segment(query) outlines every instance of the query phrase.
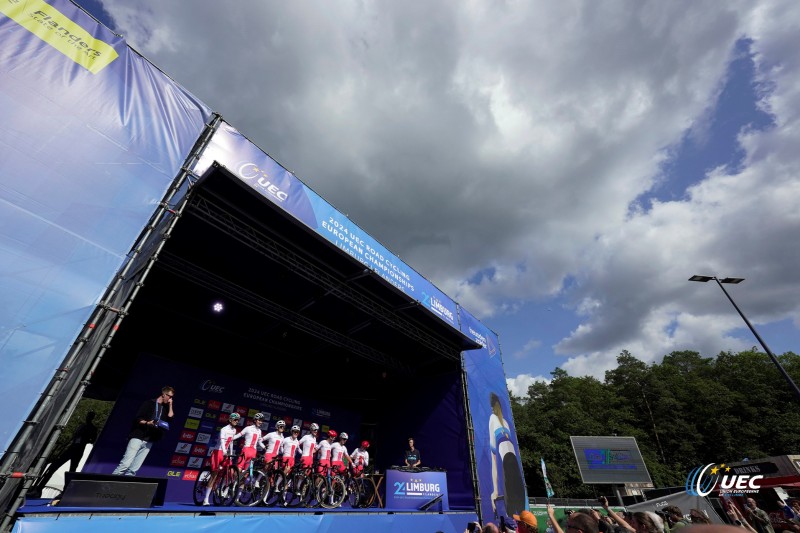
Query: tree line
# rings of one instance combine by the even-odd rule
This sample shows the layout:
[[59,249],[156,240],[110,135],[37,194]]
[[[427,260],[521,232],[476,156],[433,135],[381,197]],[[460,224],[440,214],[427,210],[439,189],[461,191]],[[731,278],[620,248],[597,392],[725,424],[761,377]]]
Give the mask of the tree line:
[[[768,355],[754,348],[740,353],[723,352],[714,358],[707,358],[694,351],[671,352],[659,363],[646,364],[625,350],[617,357],[617,368],[606,372],[603,382],[590,376],[573,377],[561,368],[555,368],[550,383],[536,382],[529,387],[525,397],[511,396],[512,409],[529,497],[546,495],[539,459],[544,457],[550,482],[558,498],[592,498],[607,492],[607,487],[586,485],[582,483],[569,436],[630,436],[635,437],[655,487],[682,487],[690,470],[701,464],[731,462],[800,452],[800,401]],[[800,357],[790,351],[777,358],[796,383],[800,381]]]

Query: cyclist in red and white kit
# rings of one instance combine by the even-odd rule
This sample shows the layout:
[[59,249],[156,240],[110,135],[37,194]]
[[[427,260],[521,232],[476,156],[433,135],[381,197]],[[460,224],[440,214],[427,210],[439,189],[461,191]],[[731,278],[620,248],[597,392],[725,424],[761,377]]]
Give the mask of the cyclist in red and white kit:
[[328,431],[328,437],[320,441],[318,445],[318,449],[317,453],[319,473],[326,474],[331,465],[330,459],[331,457],[331,445],[338,435],[335,430],[332,429]]
[[224,454],[232,452],[233,442],[243,436],[243,432],[237,432],[237,426],[241,417],[237,412],[232,412],[229,416],[228,424],[221,428],[219,434],[217,441],[211,455],[211,475],[205,491],[204,500],[202,504],[205,506],[210,505],[209,497],[220,468],[228,466],[229,459]]
[[243,443],[241,463],[240,467],[242,471],[246,470],[249,466],[251,461],[257,456],[257,449],[266,449],[261,441],[262,437],[261,427],[264,417],[263,413],[258,412],[254,415],[252,424],[244,429],[241,433],[243,439]]
[[265,460],[266,464],[270,464],[275,457],[279,455],[281,443],[284,437],[283,434],[286,424],[283,420],[279,420],[276,424],[275,431],[268,433],[261,439],[265,447]]
[[299,441],[298,437],[301,431],[300,427],[296,425],[293,425],[290,431],[290,436],[284,438],[281,444],[282,464],[284,468],[284,471],[287,475],[295,463],[295,454],[297,453]]
[[347,471],[344,462],[345,457],[350,463],[352,461],[346,449],[345,445],[349,435],[343,431],[338,437],[338,441],[331,444],[331,468],[335,474],[343,474]]
[[369,441],[363,440],[359,448],[356,448],[350,456],[353,464],[353,475],[356,477],[360,477],[363,475],[365,467],[367,467],[369,463],[369,454],[367,450],[369,447]]
[[313,463],[314,453],[317,446],[317,436],[319,429],[319,425],[313,422],[310,426],[310,432],[303,436],[299,441],[299,445],[301,456],[300,464],[306,468],[310,468]]

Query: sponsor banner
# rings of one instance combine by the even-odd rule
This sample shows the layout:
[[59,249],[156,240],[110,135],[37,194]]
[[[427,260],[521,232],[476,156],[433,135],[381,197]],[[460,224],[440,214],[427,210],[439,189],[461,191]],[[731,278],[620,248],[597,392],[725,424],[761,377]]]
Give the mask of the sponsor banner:
[[457,304],[432,284],[304,184],[300,180],[265,153],[230,125],[222,123],[193,170],[200,176],[216,161],[258,193],[322,236],[344,253],[352,257],[389,283],[423,305],[435,316],[452,327],[458,329]]
[[[523,476],[519,449],[501,357],[497,335],[463,309],[459,307],[461,331],[481,345],[481,349],[462,352],[467,381],[470,410],[474,432],[474,446],[482,513],[483,518],[495,516],[495,508],[498,516],[512,516],[528,508],[527,492]],[[497,498],[493,503],[492,494]]]
[[[6,237],[0,245],[0,271],[6,273],[48,272],[48,276],[0,276],[0,299],[3,303],[0,395],[5,414],[0,419],[0,450],[6,450],[75,342],[75,336],[85,326],[121,264],[175,178],[212,115],[210,109],[138,53],[130,49],[124,39],[99,23],[70,0],[1,0],[0,5],[0,113],[3,123],[0,134],[2,176],[0,224]],[[35,427],[33,441],[55,424],[55,411]],[[19,465],[32,464],[35,446],[19,457]],[[64,389],[71,389],[73,376]]]
[[393,470],[386,471],[386,489],[385,508],[390,509],[411,509],[416,510],[437,497],[442,496],[442,511],[449,511],[449,506],[446,472],[422,472],[416,473]]

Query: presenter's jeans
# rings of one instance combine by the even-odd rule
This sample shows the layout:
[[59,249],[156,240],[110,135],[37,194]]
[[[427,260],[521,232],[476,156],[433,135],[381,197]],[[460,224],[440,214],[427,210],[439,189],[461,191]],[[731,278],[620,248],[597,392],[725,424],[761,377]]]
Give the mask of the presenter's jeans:
[[151,448],[153,443],[136,438],[131,438],[128,442],[127,447],[122,459],[119,464],[111,474],[118,475],[135,476],[137,472],[142,465]]

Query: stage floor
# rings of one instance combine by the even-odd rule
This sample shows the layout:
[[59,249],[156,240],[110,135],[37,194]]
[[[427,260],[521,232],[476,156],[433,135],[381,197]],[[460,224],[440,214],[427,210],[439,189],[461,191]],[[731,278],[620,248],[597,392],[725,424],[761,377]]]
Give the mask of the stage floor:
[[468,522],[477,520],[476,512],[466,511],[395,511],[377,508],[357,509],[344,508],[329,510],[298,508],[287,509],[271,507],[200,507],[191,503],[167,502],[162,506],[139,509],[116,507],[91,508],[52,506],[50,500],[28,500],[18,511],[19,517],[14,526],[12,533],[104,533],[111,531],[118,533],[163,533],[168,527],[170,531],[201,531],[207,528],[215,533],[234,533],[280,530],[299,532],[349,533],[365,531],[379,531],[383,533],[407,533],[411,531],[463,533]]

